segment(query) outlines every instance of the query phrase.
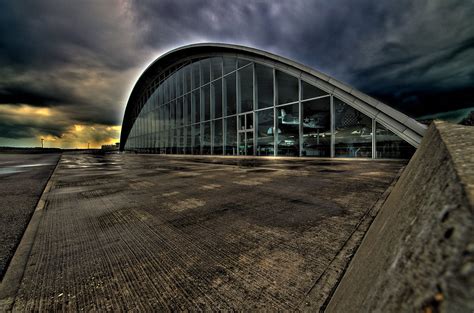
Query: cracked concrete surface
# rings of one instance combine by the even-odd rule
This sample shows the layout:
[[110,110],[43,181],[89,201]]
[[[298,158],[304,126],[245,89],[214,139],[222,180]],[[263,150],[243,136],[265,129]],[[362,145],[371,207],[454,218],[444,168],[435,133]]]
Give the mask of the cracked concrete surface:
[[[308,304],[313,308],[323,304],[375,214],[374,207],[404,165],[400,162],[379,161],[246,159],[183,157],[121,154],[99,155],[64,154],[52,178],[50,192],[45,195],[46,203],[19,288],[11,298],[3,299],[9,309],[21,311],[104,310],[148,310],[250,309],[295,310]],[[316,302],[308,298],[317,289],[324,290]],[[357,230],[360,236],[351,241]],[[338,262],[333,261],[345,250]]]

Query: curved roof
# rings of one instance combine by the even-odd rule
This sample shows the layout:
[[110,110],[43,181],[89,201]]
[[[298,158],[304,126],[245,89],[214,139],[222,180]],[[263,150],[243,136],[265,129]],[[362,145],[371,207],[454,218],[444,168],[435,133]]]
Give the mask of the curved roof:
[[427,127],[406,115],[336,79],[302,64],[286,58],[261,50],[244,46],[218,43],[202,43],[184,46],[170,51],[161,56],[149,65],[139,78],[131,92],[126,108],[122,126],[120,145],[122,151],[134,122],[132,118],[133,109],[140,104],[139,100],[143,96],[155,79],[158,76],[174,66],[193,59],[217,55],[223,53],[267,63],[291,72],[297,76],[311,82],[322,89],[334,95],[385,126],[417,148],[427,128]]

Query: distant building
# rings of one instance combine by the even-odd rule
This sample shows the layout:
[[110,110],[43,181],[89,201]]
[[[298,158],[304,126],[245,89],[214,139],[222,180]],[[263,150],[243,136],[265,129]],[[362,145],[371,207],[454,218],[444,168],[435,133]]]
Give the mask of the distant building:
[[123,120],[120,149],[146,153],[236,155],[277,156],[344,157],[357,158],[410,158],[420,143],[426,126],[382,103],[320,72],[285,58],[252,48],[223,44],[197,44],[176,49],[160,57],[145,70],[132,90]]
[[101,148],[101,150],[108,151],[118,151],[120,146],[120,143],[116,143],[114,144],[106,145],[102,145]]

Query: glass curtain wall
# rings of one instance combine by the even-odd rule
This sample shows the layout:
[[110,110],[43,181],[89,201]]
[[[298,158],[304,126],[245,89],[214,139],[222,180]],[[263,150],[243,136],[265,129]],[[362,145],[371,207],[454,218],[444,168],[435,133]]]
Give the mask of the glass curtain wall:
[[364,158],[372,158],[372,119],[340,100],[334,97],[335,121],[335,157]]
[[384,126],[343,101],[303,79],[274,67],[231,56],[224,55],[196,60],[160,77],[141,100],[141,110],[133,112],[136,117],[125,146],[125,150],[134,150],[140,152],[191,154],[279,156],[332,157],[367,158],[410,158],[416,149]]
[[[330,96],[327,95],[320,98],[304,101],[302,101],[302,150],[302,156],[331,157],[331,113],[330,115],[331,100]],[[303,96],[305,93],[305,89],[303,84]]]
[[384,126],[377,122],[376,125],[375,135],[376,147],[376,158],[396,158],[409,159],[414,153],[416,149]]

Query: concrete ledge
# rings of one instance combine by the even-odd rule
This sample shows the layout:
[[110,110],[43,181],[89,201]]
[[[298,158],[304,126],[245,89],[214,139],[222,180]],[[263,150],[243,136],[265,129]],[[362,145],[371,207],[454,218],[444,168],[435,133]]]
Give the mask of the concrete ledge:
[[417,151],[369,229],[339,285],[327,308],[327,312],[471,312],[474,308],[474,211],[474,127],[455,125],[436,121],[430,127]]
[[38,228],[43,216],[44,210],[47,205],[47,197],[52,185],[52,179],[55,173],[61,158],[60,156],[52,172],[37,204],[35,210],[9,265],[3,279],[0,283],[0,312],[6,312],[11,311],[15,300],[16,294],[19,288],[24,275],[25,270],[36,236]]

